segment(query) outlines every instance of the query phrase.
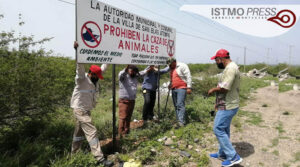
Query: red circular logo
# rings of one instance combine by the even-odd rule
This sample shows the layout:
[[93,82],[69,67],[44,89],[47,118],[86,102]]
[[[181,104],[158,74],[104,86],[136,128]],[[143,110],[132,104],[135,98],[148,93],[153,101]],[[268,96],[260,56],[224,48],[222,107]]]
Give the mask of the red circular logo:
[[289,28],[293,26],[295,24],[296,20],[296,15],[290,10],[284,9],[286,10],[280,10],[282,11],[278,12],[276,16],[274,17],[269,18],[268,21],[271,21],[275,23],[284,28]]
[[81,36],[83,41],[85,45],[91,48],[93,48],[97,47],[101,43],[102,37],[102,33],[100,28],[96,23],[92,21],[88,21],[82,26],[81,31]]

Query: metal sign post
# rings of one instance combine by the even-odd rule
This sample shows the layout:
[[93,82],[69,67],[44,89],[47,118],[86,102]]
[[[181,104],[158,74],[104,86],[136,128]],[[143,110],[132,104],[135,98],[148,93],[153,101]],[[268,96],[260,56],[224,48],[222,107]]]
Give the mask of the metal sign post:
[[[75,40],[78,41],[78,40],[77,37],[78,39],[77,34],[77,0],[75,2]],[[77,48],[75,51],[75,58],[77,64]]]
[[158,95],[158,103],[157,104],[158,110],[157,114],[158,112],[158,119],[160,116],[160,66],[158,66],[158,77],[157,81]]
[[244,74],[246,71],[246,54],[247,50],[246,52],[247,48],[245,46],[244,48]]
[[116,133],[117,135],[116,130],[116,81],[115,66],[117,65],[113,64],[112,69],[112,80],[113,84],[112,95],[113,100],[112,101],[113,117],[113,150],[115,153],[116,149]]

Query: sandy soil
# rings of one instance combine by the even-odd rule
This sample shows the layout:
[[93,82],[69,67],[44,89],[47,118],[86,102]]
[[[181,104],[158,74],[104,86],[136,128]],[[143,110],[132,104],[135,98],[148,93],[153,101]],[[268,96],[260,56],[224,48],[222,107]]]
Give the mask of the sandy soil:
[[[241,131],[232,126],[232,142],[236,149],[243,159],[243,162],[239,165],[235,165],[235,167],[257,167],[261,166],[268,167],[300,167],[300,156],[298,161],[296,161],[296,153],[300,154],[300,95],[300,91],[290,91],[282,93],[278,93],[278,87],[273,87],[269,87],[261,88],[252,93],[251,100],[248,101],[246,106],[241,108],[243,111],[260,113],[262,118],[263,122],[258,125],[255,125],[247,123],[247,116],[241,117],[242,126]],[[217,160],[211,160],[211,166],[216,167],[221,166],[221,161]],[[214,143],[214,150],[216,151],[218,144]]]

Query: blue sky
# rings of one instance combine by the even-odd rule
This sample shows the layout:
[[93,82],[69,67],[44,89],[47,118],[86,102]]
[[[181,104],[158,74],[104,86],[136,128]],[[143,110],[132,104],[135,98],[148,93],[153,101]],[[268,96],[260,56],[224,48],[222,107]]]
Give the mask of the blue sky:
[[[263,62],[270,64],[284,63],[288,63],[289,59],[289,45],[293,45],[292,52],[292,64],[300,65],[300,37],[300,24],[298,20],[296,25],[287,33],[277,37],[269,38],[262,38],[241,34],[205,18],[200,16],[179,11],[180,6],[186,4],[300,4],[299,0],[216,0],[123,0],[102,0],[102,2],[109,4],[136,14],[176,28],[177,32],[192,34],[194,36],[203,37],[211,40],[215,40],[234,45],[247,46],[247,64]],[[4,14],[5,18],[0,21],[0,31],[6,30],[19,30],[22,34],[31,35],[35,35],[36,39],[40,39],[44,37],[54,37],[53,40],[42,46],[48,50],[53,50],[56,54],[68,57],[75,58],[75,53],[72,44],[75,39],[75,6],[55,0],[0,0],[0,14]],[[235,47],[217,43],[177,33],[176,55],[178,60],[187,63],[211,63],[210,57],[214,54],[217,49],[224,48],[230,51],[233,60],[239,63],[243,63],[243,48]],[[18,28],[18,13],[22,13],[25,24],[22,28]],[[267,48],[272,48],[269,57],[267,57]],[[74,4],[75,0],[64,0]]]

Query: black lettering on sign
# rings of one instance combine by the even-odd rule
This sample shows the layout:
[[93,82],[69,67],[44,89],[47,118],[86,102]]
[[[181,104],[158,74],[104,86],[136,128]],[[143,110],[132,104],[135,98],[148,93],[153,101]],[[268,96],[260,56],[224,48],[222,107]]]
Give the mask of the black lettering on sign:
[[104,14],[104,18],[103,16],[104,21],[111,22],[110,20],[111,16],[111,15]]
[[132,56],[132,58],[138,57],[138,54],[133,53]]
[[86,60],[90,62],[96,62],[107,63],[112,62],[113,58],[105,57],[95,57],[89,56],[89,58],[88,56]]
[[137,23],[136,24],[136,29],[139,30],[141,29],[141,24]]
[[91,0],[91,8],[95,10],[99,10],[100,12],[100,3],[97,1]]

